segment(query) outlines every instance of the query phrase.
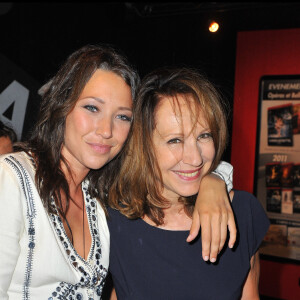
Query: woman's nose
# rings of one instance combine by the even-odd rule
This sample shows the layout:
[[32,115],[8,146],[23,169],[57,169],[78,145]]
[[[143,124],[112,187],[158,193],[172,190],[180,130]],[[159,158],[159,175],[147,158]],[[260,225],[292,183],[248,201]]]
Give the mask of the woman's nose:
[[198,144],[199,143],[193,143],[191,144],[184,144],[183,149],[183,162],[192,166],[197,167],[201,165],[203,161],[202,157],[202,153],[201,148]]
[[112,137],[113,127],[113,123],[111,119],[109,118],[101,118],[101,119],[97,121],[97,125],[96,132],[97,135],[101,135],[103,138],[108,139]]

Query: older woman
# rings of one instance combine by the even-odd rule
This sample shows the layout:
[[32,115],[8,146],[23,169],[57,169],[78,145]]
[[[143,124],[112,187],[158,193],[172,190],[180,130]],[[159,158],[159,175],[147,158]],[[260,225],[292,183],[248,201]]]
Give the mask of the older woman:
[[258,291],[259,263],[258,248],[267,230],[269,222],[262,207],[256,198],[247,192],[239,191],[231,191],[230,196],[240,236],[239,242],[234,251],[226,248],[214,265],[195,259],[202,250],[200,238],[189,245],[185,241],[185,236],[191,225],[195,202],[200,184],[207,175],[219,164],[227,139],[226,119],[220,97],[212,84],[195,71],[187,69],[166,69],[156,70],[143,79],[134,111],[134,121],[120,172],[110,190],[110,204],[120,211],[109,210],[109,224],[111,244],[110,267],[118,300],[129,299],[173,299],[220,299],[224,300],[243,299],[259,299]]

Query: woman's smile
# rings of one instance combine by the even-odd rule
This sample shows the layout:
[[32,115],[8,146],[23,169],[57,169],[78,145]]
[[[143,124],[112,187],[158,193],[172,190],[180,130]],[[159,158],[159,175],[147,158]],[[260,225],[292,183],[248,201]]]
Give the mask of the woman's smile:
[[99,153],[104,154],[105,154],[111,151],[111,149],[113,146],[101,144],[99,143],[87,143],[93,150]]
[[201,168],[200,168],[196,170],[191,170],[187,171],[183,170],[179,171],[173,171],[179,178],[184,180],[191,181],[199,178],[201,174]]

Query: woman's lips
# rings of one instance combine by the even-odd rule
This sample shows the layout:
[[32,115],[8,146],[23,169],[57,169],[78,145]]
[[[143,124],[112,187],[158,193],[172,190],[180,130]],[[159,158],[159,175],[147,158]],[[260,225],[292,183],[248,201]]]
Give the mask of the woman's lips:
[[88,143],[89,147],[90,145],[92,149],[97,152],[102,154],[106,154],[106,153],[110,152],[110,151],[112,147],[113,146],[101,144],[95,143]]
[[172,171],[182,179],[184,180],[191,181],[199,178],[201,174],[201,169],[197,169],[199,170],[181,171]]

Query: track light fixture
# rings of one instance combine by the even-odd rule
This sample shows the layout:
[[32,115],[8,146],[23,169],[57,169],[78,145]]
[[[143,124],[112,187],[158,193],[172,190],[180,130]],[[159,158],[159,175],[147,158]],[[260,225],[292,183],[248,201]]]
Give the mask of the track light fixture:
[[219,28],[219,24],[215,21],[211,21],[209,24],[209,31],[213,33],[217,32]]

